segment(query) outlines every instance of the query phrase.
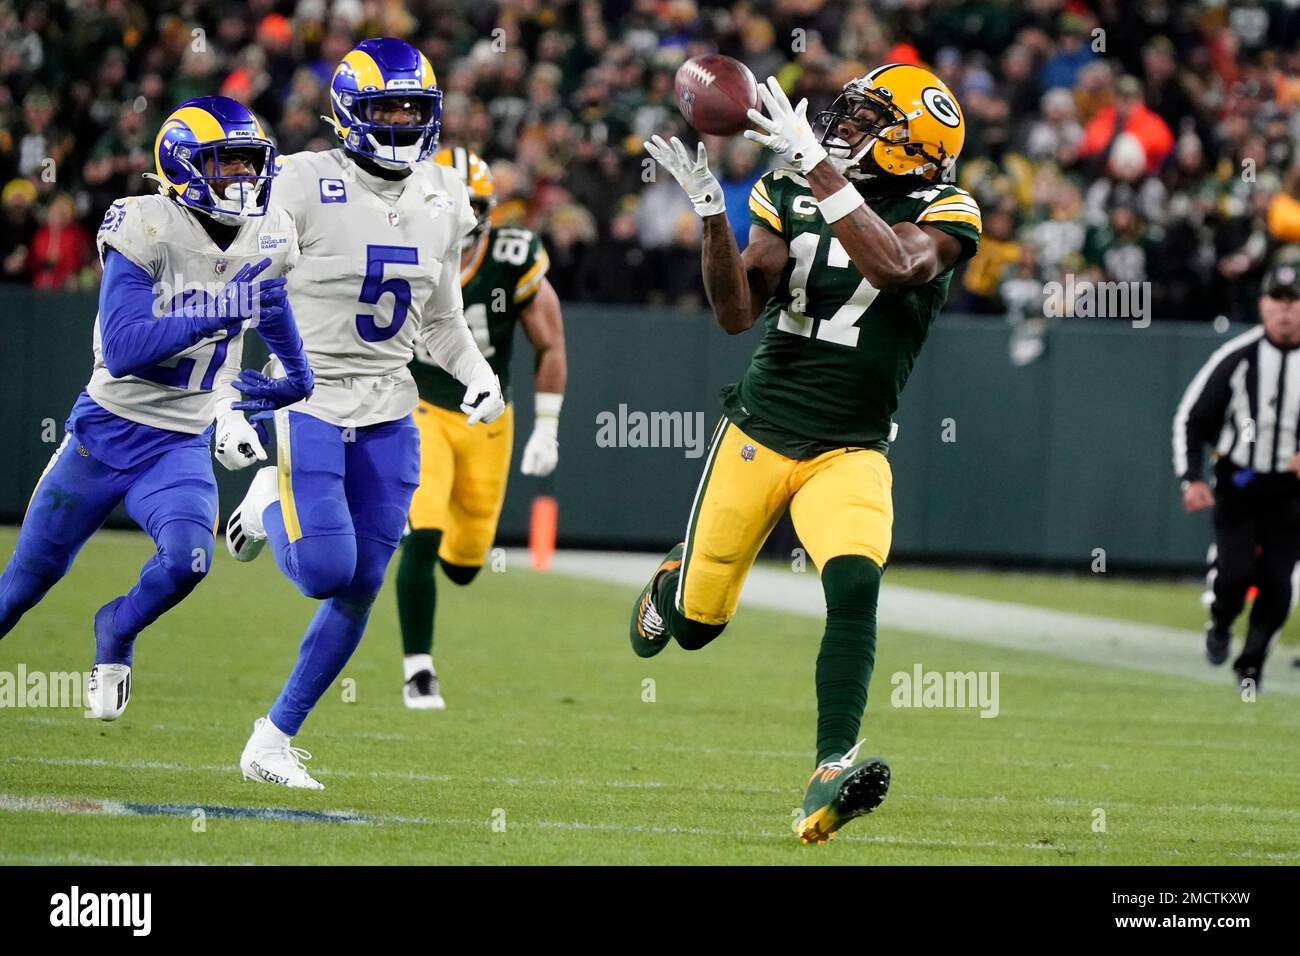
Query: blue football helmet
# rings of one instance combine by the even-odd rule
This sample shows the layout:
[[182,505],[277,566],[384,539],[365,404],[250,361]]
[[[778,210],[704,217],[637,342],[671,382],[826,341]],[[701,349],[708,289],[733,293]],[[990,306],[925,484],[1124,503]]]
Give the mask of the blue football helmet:
[[[388,168],[403,168],[428,158],[435,150],[440,132],[442,96],[432,67],[427,58],[411,44],[397,38],[371,38],[363,41],[345,56],[333,75],[330,92],[334,128],[346,151],[366,157]],[[390,106],[402,105],[416,113],[416,121],[410,125],[396,126],[374,122],[375,106],[380,103]]]
[[[204,213],[228,225],[265,215],[270,201],[271,183],[275,173],[275,147],[255,115],[240,103],[228,97],[210,96],[187,100],[178,106],[163,123],[154,145],[155,173],[151,177],[159,182],[163,191],[180,204]],[[221,175],[221,163],[243,158],[252,174]]]

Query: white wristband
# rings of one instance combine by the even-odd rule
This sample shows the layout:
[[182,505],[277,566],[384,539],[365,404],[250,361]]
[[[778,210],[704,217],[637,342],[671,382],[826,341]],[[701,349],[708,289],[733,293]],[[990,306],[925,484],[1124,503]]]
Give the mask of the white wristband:
[[558,419],[561,409],[564,397],[562,393],[555,393],[537,392],[535,396],[535,416],[539,419],[545,418]]
[[838,191],[822,200],[816,201],[827,224],[832,224],[847,216],[866,202],[852,183],[848,183]]

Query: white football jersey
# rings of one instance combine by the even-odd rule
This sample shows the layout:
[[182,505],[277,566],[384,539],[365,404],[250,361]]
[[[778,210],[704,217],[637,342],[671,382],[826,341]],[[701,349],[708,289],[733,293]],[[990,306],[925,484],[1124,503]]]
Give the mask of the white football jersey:
[[406,178],[394,182],[372,176],[338,149],[320,153],[300,153],[283,157],[274,185],[274,199],[292,214],[302,255],[288,282],[289,299],[315,376],[315,394],[290,408],[342,426],[361,426],[400,419],[414,410],[419,396],[408,368],[423,322],[460,312],[459,239],[474,227],[474,216],[466,187],[452,168],[421,162]]
[[[257,278],[273,278],[291,271],[298,256],[294,219],[273,204],[265,216],[246,220],[228,249],[222,250],[214,243],[190,211],[161,194],[120,199],[110,207],[96,236],[101,259],[112,248],[148,273],[155,282],[154,316],[159,316],[175,309],[179,295],[215,297],[226,282],[245,265],[270,257],[272,262]],[[95,402],[115,415],[138,423],[189,434],[201,433],[213,422],[219,397],[238,398],[228,384],[238,375],[242,354],[243,329],[230,337],[225,331],[199,342],[180,353],[134,375],[114,378],[103,361],[100,318],[97,314],[93,338],[94,368],[86,391]]]

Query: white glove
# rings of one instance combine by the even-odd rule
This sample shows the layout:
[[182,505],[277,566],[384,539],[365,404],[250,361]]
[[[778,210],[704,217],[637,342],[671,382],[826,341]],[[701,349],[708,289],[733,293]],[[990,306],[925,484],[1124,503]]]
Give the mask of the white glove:
[[774,77],[769,77],[765,85],[758,85],[758,94],[769,115],[754,109],[748,111],[749,120],[766,132],[746,130],[743,136],[770,149],[791,163],[802,173],[806,173],[827,157],[827,152],[821,145],[806,117],[808,102],[806,98],[794,107]]
[[521,465],[522,475],[544,477],[551,474],[558,463],[558,421],[563,395],[556,393],[537,393],[534,429],[524,449]]
[[231,412],[222,416],[217,422],[215,441],[215,457],[226,470],[236,471],[267,459],[267,454],[254,427],[250,425],[243,414],[238,412]]
[[480,422],[491,423],[501,416],[505,408],[505,404],[501,391],[499,381],[486,362],[482,362],[471,376],[460,407],[467,417],[467,424],[474,425]]
[[725,203],[719,182],[709,169],[707,153],[703,142],[699,143],[695,159],[691,158],[688,150],[677,137],[672,137],[671,144],[667,143],[658,135],[654,135],[649,142],[643,142],[643,146],[652,158],[672,174],[686,192],[697,214],[703,217],[725,212]]

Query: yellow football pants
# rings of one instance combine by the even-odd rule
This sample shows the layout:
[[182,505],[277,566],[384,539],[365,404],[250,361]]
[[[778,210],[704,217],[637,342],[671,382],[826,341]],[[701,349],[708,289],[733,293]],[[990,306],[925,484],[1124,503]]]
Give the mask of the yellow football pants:
[[413,416],[420,433],[421,452],[420,484],[412,500],[409,518],[411,530],[442,530],[439,557],[449,563],[473,567],[483,566],[493,542],[507,487],[513,436],[513,408],[508,405],[501,417],[491,424],[467,425],[464,414],[421,401]]
[[792,459],[770,450],[724,418],[712,443],[690,516],[683,566],[678,585],[677,606],[689,619],[708,624],[722,624],[733,618],[744,582],[761,547],[787,506],[801,542],[819,570],[828,560],[841,555],[863,555],[884,568],[892,538],[892,474],[887,458],[878,451],[859,448],[837,449],[806,460]]

